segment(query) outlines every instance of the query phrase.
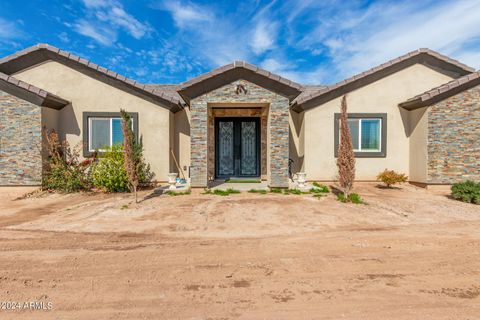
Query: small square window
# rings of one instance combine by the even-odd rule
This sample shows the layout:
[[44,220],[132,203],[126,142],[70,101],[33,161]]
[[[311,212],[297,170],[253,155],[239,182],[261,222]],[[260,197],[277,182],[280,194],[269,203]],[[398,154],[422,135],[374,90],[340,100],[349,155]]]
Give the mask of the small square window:
[[[348,114],[348,123],[352,139],[353,148],[356,156],[359,157],[386,157],[386,131],[386,114]],[[335,156],[337,156],[338,150],[338,146],[340,139],[340,114],[335,114],[335,126],[336,130],[335,141]]]

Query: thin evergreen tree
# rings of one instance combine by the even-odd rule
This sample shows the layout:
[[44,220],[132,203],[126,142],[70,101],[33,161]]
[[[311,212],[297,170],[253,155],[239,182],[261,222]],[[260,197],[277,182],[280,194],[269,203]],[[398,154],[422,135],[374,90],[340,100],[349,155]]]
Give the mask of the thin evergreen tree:
[[347,104],[346,95],[343,95],[341,102],[340,133],[340,141],[338,149],[338,153],[337,164],[339,176],[339,184],[346,200],[349,201],[350,193],[353,187],[355,176],[355,159],[353,147],[350,130],[348,124]]

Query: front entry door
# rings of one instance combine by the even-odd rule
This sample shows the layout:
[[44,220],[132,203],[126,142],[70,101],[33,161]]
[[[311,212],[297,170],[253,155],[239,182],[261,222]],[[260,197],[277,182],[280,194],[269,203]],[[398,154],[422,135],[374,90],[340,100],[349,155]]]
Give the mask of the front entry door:
[[260,176],[260,123],[259,118],[216,118],[215,121],[215,171],[217,178],[241,177],[256,177]]

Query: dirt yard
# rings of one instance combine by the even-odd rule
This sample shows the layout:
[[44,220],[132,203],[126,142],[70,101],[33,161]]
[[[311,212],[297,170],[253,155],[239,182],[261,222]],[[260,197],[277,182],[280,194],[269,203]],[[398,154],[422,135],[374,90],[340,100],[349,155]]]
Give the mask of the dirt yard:
[[51,303],[51,310],[0,310],[0,319],[456,319],[480,319],[480,207],[458,202],[413,186],[390,190],[380,189],[372,184],[357,184],[357,189],[369,205],[341,204],[330,195],[319,200],[309,195],[241,194],[225,197],[196,193],[184,196],[170,196],[144,190],[140,196],[146,199],[136,206],[129,195],[82,194],[70,195],[51,195],[15,200],[24,190],[0,189],[0,302],[38,302]]

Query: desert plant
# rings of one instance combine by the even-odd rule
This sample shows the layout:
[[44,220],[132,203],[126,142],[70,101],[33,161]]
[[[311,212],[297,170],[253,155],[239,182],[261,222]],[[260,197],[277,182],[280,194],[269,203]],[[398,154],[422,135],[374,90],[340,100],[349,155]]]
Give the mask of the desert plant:
[[203,194],[209,194],[223,196],[227,196],[231,194],[237,194],[242,193],[238,190],[230,188],[229,188],[225,190],[217,189],[206,189],[205,193]]
[[337,199],[342,202],[347,203],[345,202],[350,202],[356,204],[365,204],[364,200],[356,193],[350,193],[347,199],[344,194],[345,193],[338,193],[337,195]]
[[250,193],[266,194],[267,194],[267,190],[261,189],[251,189],[247,191]]
[[329,193],[329,188],[325,185],[321,184],[317,182],[313,182],[314,189],[313,187],[312,189],[311,187],[310,192],[315,193]]
[[45,169],[42,178],[42,188],[64,192],[73,192],[89,190],[92,186],[91,171],[91,166],[95,159],[95,157],[83,160],[80,157],[81,145],[71,148],[67,141],[61,141],[55,130],[51,130],[43,129],[44,143],[44,147],[47,154],[47,160],[44,164]]
[[396,184],[403,183],[407,182],[408,178],[405,174],[398,173],[393,170],[389,170],[385,169],[385,170],[377,175],[377,181],[383,182],[389,189],[392,185]]
[[352,141],[348,123],[347,105],[346,96],[344,95],[341,101],[340,133],[340,141],[338,149],[338,153],[337,164],[339,176],[339,185],[344,195],[344,199],[348,199],[355,179],[355,160]]
[[132,124],[130,115],[122,109],[120,111],[122,119],[122,128],[124,139],[123,143],[124,161],[125,170],[127,175],[129,188],[131,192],[134,191],[135,200],[136,204],[138,202],[137,195],[137,190],[139,183],[139,172],[141,169],[140,167],[142,159],[136,151],[136,143],[134,134],[132,128]]
[[460,200],[464,202],[471,203],[480,204],[480,182],[476,182],[468,180],[467,181],[453,184],[451,188],[451,194],[454,199]]
[[129,190],[128,179],[124,164],[124,158],[123,149],[121,144],[116,144],[101,154],[98,162],[93,167],[92,173],[94,186],[102,189],[108,192],[125,192]]

